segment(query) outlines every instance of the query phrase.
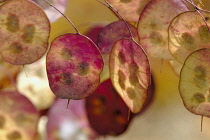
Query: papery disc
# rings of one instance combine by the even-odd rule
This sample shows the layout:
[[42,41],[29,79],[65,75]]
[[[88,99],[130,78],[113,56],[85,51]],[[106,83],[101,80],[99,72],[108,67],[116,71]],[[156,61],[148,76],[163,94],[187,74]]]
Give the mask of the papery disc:
[[188,10],[187,6],[184,4],[182,0],[151,0],[145,8],[142,13],[139,20],[138,25],[138,32],[140,39],[140,43],[141,45],[150,56],[155,57],[166,59],[173,59],[169,50],[168,49],[168,27],[172,19],[179,14]]
[[[111,23],[104,27],[100,32],[98,36],[98,43],[97,45],[101,52],[103,58],[104,64],[103,75],[103,79],[107,80],[110,76],[109,71],[109,56],[112,48],[115,42],[119,40],[120,39],[126,38],[130,38],[131,36],[127,27],[124,21],[120,20],[117,21],[112,23]],[[128,24],[129,27],[131,31],[133,36],[138,43],[139,40],[137,30],[135,27],[130,24]]]
[[[200,49],[205,48],[209,48],[210,46],[210,34],[208,29],[203,19],[199,13],[195,11],[189,11],[181,14],[174,18],[171,23],[168,30],[169,36],[169,49],[176,60],[183,64],[186,58],[193,52]],[[204,17],[209,27],[210,24],[210,12],[208,12],[200,11],[200,12]]]
[[131,39],[121,39],[114,44],[110,57],[110,74],[112,82],[117,91],[131,110],[134,113],[140,112],[143,107],[147,98],[147,95],[151,77],[149,60],[148,60],[147,56],[144,51],[136,42]]
[[95,91],[98,86],[100,82],[100,74],[103,67],[103,63],[101,55],[95,44],[91,40],[84,36],[80,34],[66,34],[58,37],[52,42],[51,47],[47,55],[47,73],[50,87],[54,94],[58,97],[66,99],[81,99],[86,97],[90,94]]
[[4,60],[12,64],[19,65],[29,64],[34,62],[40,58],[44,55],[48,48],[48,42],[50,30],[50,23],[47,17],[41,8],[32,2],[27,0],[7,0],[4,4],[0,6],[0,43],[1,41],[0,48],[0,53]]
[[0,136],[1,140],[26,140],[33,139],[37,131],[37,127],[39,118],[39,114],[38,112],[29,100],[24,96],[17,92],[13,91],[1,91],[0,94]]
[[[95,92],[86,99],[86,105],[87,113],[90,124],[92,127],[98,134],[103,135],[119,135],[126,131],[126,130],[129,125],[133,115],[129,113],[129,109],[121,98],[116,91],[113,86],[110,79],[109,79],[100,84],[100,85]],[[129,118],[128,115],[132,115]]]
[[210,49],[202,49],[194,52],[189,55],[184,63],[180,76],[179,88],[180,94],[183,100],[185,107],[191,112],[195,114],[203,116],[210,117],[210,92],[209,88],[210,82]]

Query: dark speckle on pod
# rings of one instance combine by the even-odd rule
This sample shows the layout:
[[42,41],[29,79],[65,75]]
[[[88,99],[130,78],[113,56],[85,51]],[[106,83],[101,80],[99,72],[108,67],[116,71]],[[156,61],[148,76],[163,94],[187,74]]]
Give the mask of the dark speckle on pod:
[[23,52],[23,49],[21,44],[17,42],[13,42],[13,43],[9,45],[9,50],[14,54],[19,54]]
[[11,32],[17,32],[19,29],[19,21],[18,16],[17,16],[13,14],[9,14],[7,17],[7,21],[6,26],[7,26],[7,30]]
[[78,73],[83,76],[87,75],[89,71],[89,67],[88,63],[84,62],[83,62],[79,63],[79,65],[77,67]]
[[61,74],[61,80],[64,84],[69,85],[73,83],[73,80],[71,74],[67,72],[65,72]]
[[23,41],[26,43],[31,43],[33,41],[35,32],[36,30],[35,25],[31,24],[27,24],[29,25],[24,26],[23,31],[23,35],[21,36]]

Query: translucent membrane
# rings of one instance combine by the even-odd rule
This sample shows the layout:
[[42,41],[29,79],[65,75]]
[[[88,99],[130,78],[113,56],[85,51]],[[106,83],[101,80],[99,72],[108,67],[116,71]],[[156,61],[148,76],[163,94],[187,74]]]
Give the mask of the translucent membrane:
[[210,117],[210,111],[209,113],[210,107],[210,79],[210,49],[202,49],[194,52],[189,55],[184,63],[180,76],[179,89],[182,98],[185,106],[189,111],[195,114],[203,116]]
[[148,59],[145,53],[141,47],[134,41],[131,39],[121,39],[115,43],[112,49],[110,56],[110,65],[109,63],[110,71],[110,76],[113,84],[115,88],[132,112],[135,113],[140,112],[143,107],[147,98],[148,87],[149,87],[151,78],[150,67]]
[[[119,21],[114,22],[110,24],[109,24],[103,28],[100,32],[98,36],[98,48],[100,49],[103,59],[104,62],[103,77],[102,77],[104,81],[110,77],[109,72],[109,56],[112,48],[115,42],[119,40],[120,39],[126,38],[130,38],[131,36],[127,27],[126,26],[125,22],[121,20],[117,20]],[[132,33],[132,34],[136,41],[139,41],[137,30],[135,27],[130,24],[128,24],[129,27]]]
[[1,92],[0,93],[0,137],[2,140],[26,140],[33,139],[37,131],[37,126],[39,117],[39,113],[38,112],[29,100],[24,96],[17,92],[13,91],[3,91]]
[[0,20],[0,53],[4,60],[12,64],[17,65],[22,65],[32,63],[42,57],[48,48],[48,41],[50,30],[50,24],[48,19],[42,9],[32,2],[27,0],[7,0],[0,8],[0,15],[1,13]]
[[[181,14],[175,17],[171,23],[169,27],[168,34],[169,32],[169,49],[174,58],[178,61],[183,64],[185,60],[188,56],[190,54],[196,50],[204,48],[209,48],[210,46],[210,34],[206,25],[203,19],[199,13],[195,11],[189,11]],[[200,11],[206,21],[207,24],[210,25],[210,13],[208,12]]]
[[166,59],[173,59],[168,48],[168,27],[173,18],[182,12],[184,12],[188,10],[188,9],[182,0],[152,0],[145,8],[142,13],[139,20],[138,25],[138,32],[140,39],[140,43],[141,45],[150,56]]

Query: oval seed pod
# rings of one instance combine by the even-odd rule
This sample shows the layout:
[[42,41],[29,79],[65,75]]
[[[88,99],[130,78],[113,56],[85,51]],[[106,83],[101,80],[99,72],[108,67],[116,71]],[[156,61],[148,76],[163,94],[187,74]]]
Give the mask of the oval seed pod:
[[69,104],[69,109],[62,107],[66,105],[66,100],[62,99],[57,99],[49,110],[48,115],[47,113],[48,120],[46,125],[47,137],[48,140],[80,140],[81,138],[87,140],[95,140],[97,136],[90,126],[87,116],[85,108],[85,100],[72,100]]
[[[119,20],[109,24],[103,28],[100,32],[98,36],[98,43],[97,45],[99,49],[101,52],[103,59],[104,63],[104,67],[102,75],[103,75],[102,79],[103,81],[108,79],[110,77],[109,70],[109,57],[112,47],[117,40],[125,38],[130,38],[130,34],[128,29],[126,26],[125,22],[123,20]],[[139,40],[137,30],[133,25],[129,24],[128,25],[129,27],[133,35],[133,36],[138,43]]]
[[100,84],[100,85],[94,93],[89,96],[86,100],[86,109],[89,122],[92,127],[99,135],[104,135],[102,136],[108,135],[112,135],[116,136],[121,134],[125,132],[127,129],[133,117],[133,116],[132,112],[130,115],[129,110],[129,109],[117,92],[114,88],[110,79],[109,79]]
[[110,76],[113,84],[115,88],[130,109],[133,113],[137,113],[141,111],[146,101],[148,93],[148,89],[150,85],[151,76],[149,60],[148,60],[147,56],[142,48],[132,39],[121,39],[115,43],[112,49],[110,56],[110,62],[109,66],[110,70]]
[[50,23],[48,19],[43,10],[34,3],[30,1],[26,0],[8,0],[0,6],[0,43],[1,41],[0,48],[0,53],[3,59],[8,62],[15,65],[21,65],[33,63],[44,55],[48,48],[48,42],[50,30]]
[[187,6],[186,6],[182,0],[151,0],[145,8],[140,16],[140,18],[138,24],[138,32],[141,46],[144,48],[148,55],[154,57],[166,59],[168,60],[173,58],[169,50],[168,49],[168,35],[167,30],[168,32],[168,27],[172,19],[179,14],[188,10]]
[[100,74],[103,67],[103,63],[101,55],[95,44],[91,40],[84,36],[78,33],[76,34],[72,34],[68,34],[62,35],[53,40],[51,47],[47,55],[47,59],[46,63],[47,69],[47,73],[50,87],[53,92],[57,97],[65,99],[72,99],[76,100],[81,99],[86,97],[90,94],[93,93],[98,86],[100,82]]
[[[55,96],[52,92],[49,86],[46,70],[46,56],[40,59],[32,64],[24,66],[24,70],[23,70],[18,74],[17,79],[17,86],[18,90],[30,100],[39,111],[44,110],[45,110],[51,107],[52,103],[54,102]],[[26,74],[26,70],[27,71],[27,75],[29,75],[27,78]]]
[[181,71],[179,85],[179,91],[184,103],[185,107],[191,112],[195,114],[203,116],[210,117],[210,94],[209,90],[210,78],[210,72],[209,74],[210,68],[210,49],[202,49],[194,52],[189,55],[185,61]]
[[[180,14],[173,19],[168,29],[169,37],[169,49],[174,58],[178,61],[183,64],[186,58],[193,52],[200,49],[205,48],[209,48],[210,46],[210,34],[208,29],[203,19],[200,14],[196,11],[189,11]],[[199,11],[203,16],[208,26],[210,25],[210,12],[203,11]]]
[[0,94],[0,136],[1,140],[27,140],[32,139],[34,138],[37,131],[37,127],[39,118],[39,113],[33,105],[26,97],[15,91],[1,91]]

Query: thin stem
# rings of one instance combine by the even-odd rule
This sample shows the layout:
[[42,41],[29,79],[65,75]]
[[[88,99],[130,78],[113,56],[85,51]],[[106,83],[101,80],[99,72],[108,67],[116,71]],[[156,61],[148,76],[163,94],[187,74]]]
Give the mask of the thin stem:
[[203,116],[201,116],[201,131],[202,133],[203,121]]
[[186,0],[187,2],[193,6],[195,10],[201,10],[197,5],[196,6],[192,0],[188,1],[190,0]]
[[206,20],[200,11],[201,9],[201,11],[210,12],[205,10],[204,10],[200,8],[196,5],[194,4],[192,0],[191,1],[187,0],[186,0],[187,2],[194,6],[195,10],[196,11],[197,11],[200,16],[201,16],[207,27],[210,34],[210,29],[206,21]]
[[99,0],[96,0],[105,6],[108,7],[108,6]]
[[[115,13],[118,17],[119,18],[124,21],[125,25],[126,23],[126,27],[127,27],[131,37],[133,40],[133,36],[131,31],[128,25],[128,24],[124,19],[114,7],[106,0],[103,0],[107,3],[105,4],[99,0],[96,0],[99,2],[110,9],[111,10]],[[107,4],[107,5],[106,6],[106,4]]]
[[192,0],[188,1],[190,0],[186,0],[186,1],[195,7],[197,7],[193,2]]
[[66,108],[67,110],[70,102],[70,99],[68,99],[68,102]]
[[196,4],[195,6],[194,2],[187,0],[186,1],[190,4],[197,10],[206,11],[204,12],[208,12],[210,11],[206,10],[199,8]]
[[114,7],[106,0],[104,0],[109,6],[112,10],[113,11],[114,11],[118,16],[119,17],[123,20],[127,27],[129,31],[131,38],[133,38],[133,36],[131,31],[128,25],[128,24],[124,19]]
[[23,65],[23,70],[24,72],[26,77],[28,77],[28,76],[25,69],[25,65]]
[[210,34],[210,29],[207,23],[205,18],[204,17],[200,12],[199,10],[196,10],[200,16],[201,16],[205,23],[208,29],[208,30]]
[[53,5],[46,0],[43,0],[52,7],[61,14],[62,14],[67,21],[70,22],[70,23],[76,31],[78,33],[79,33],[78,29],[76,27],[70,19],[58,9]]

